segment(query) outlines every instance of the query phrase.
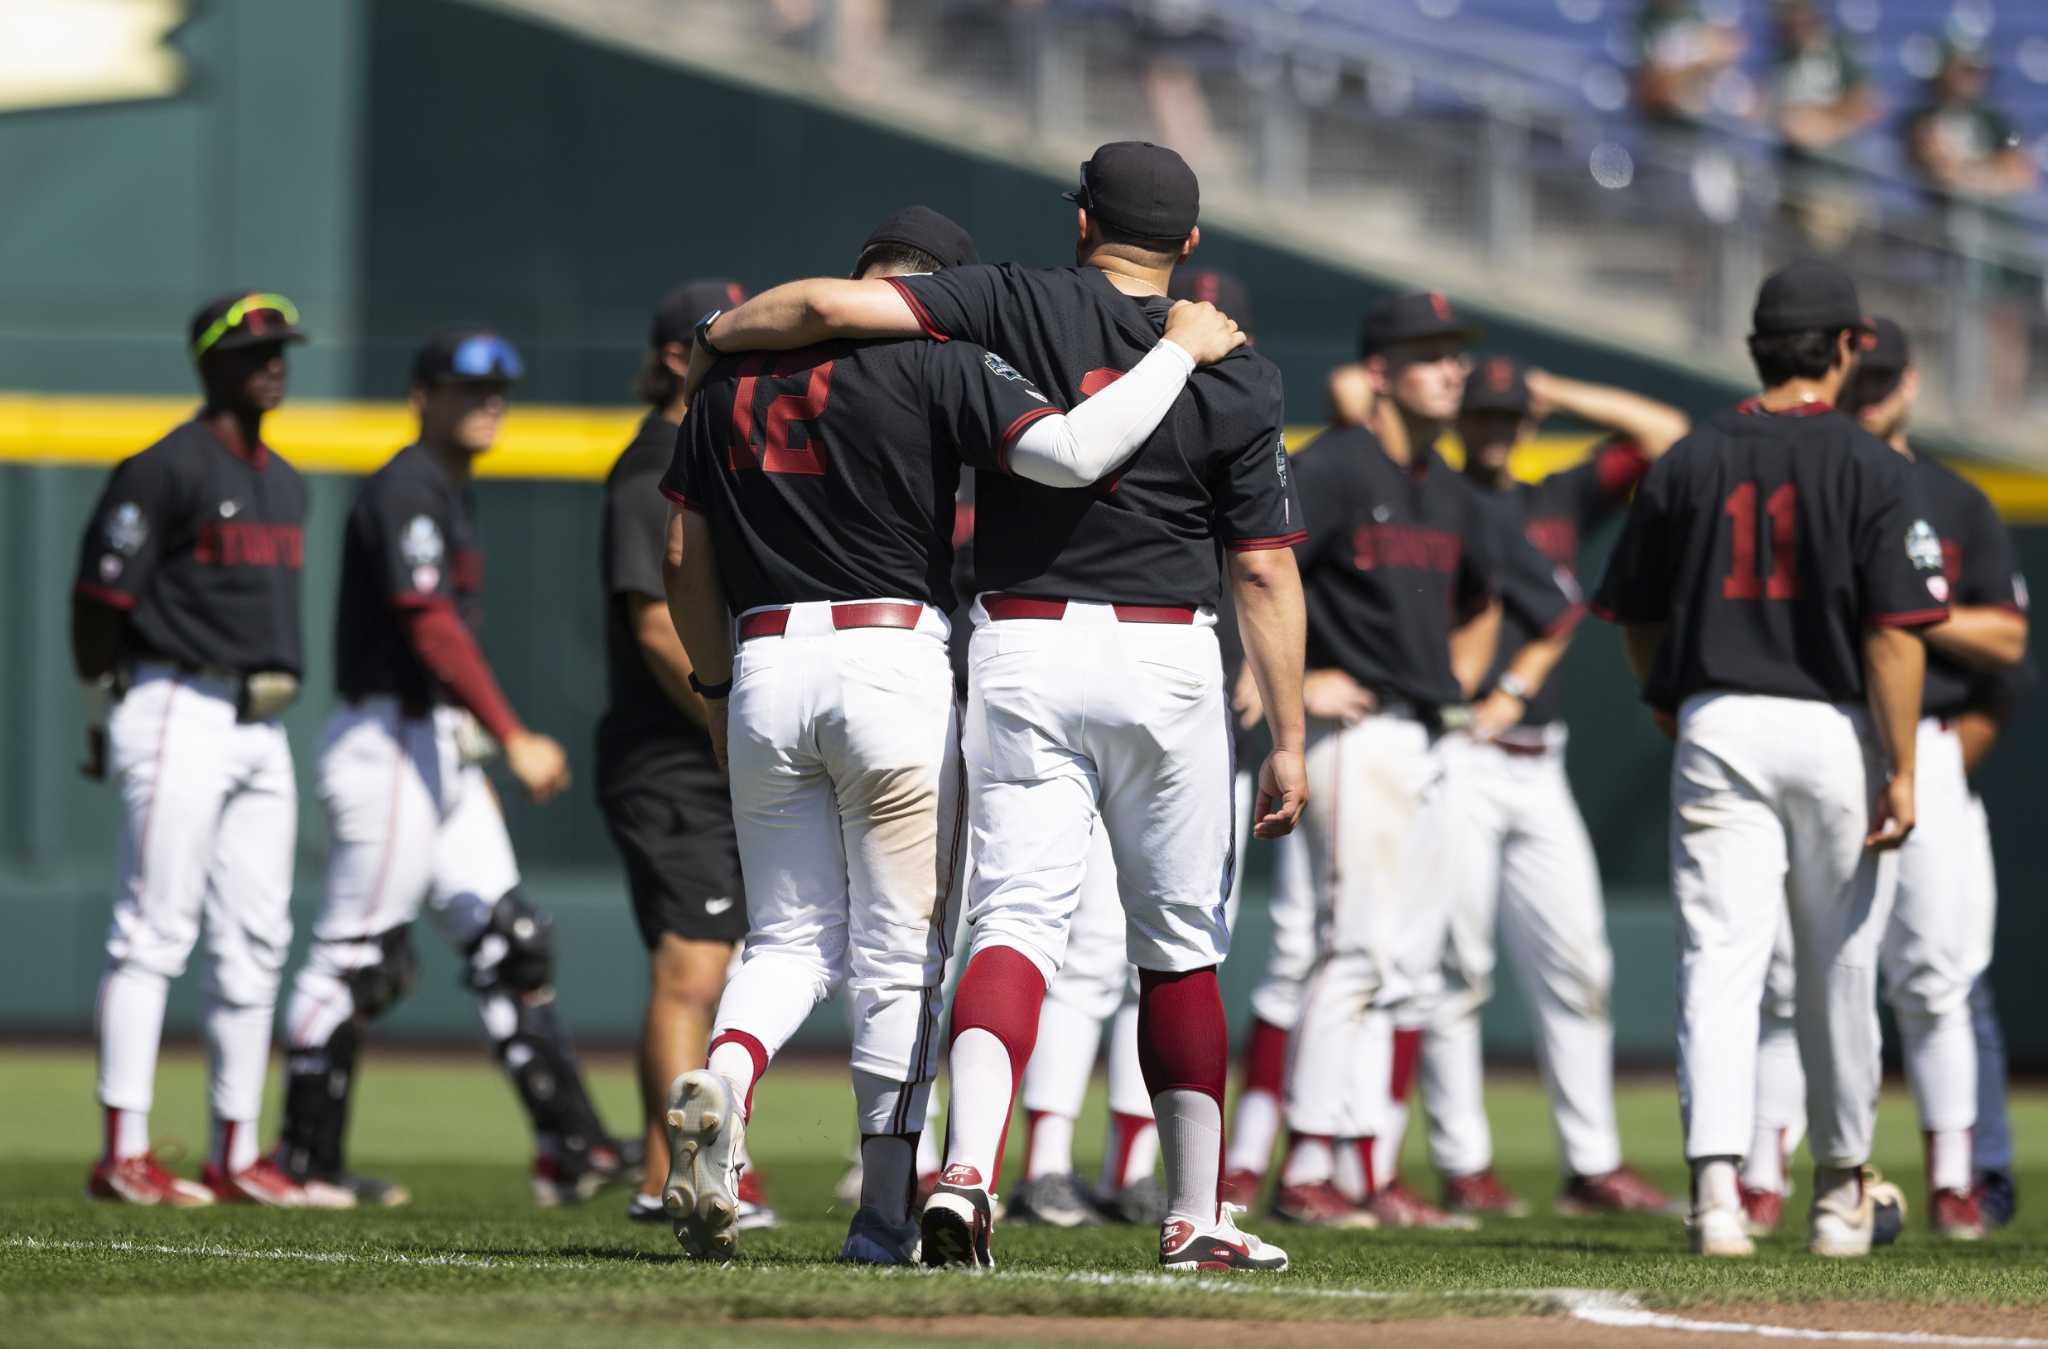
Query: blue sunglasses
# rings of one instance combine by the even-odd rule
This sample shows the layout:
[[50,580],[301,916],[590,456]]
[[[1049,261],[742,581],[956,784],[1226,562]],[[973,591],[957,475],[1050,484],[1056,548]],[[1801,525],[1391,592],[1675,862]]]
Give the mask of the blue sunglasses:
[[523,363],[516,349],[506,340],[494,334],[478,334],[465,339],[458,344],[451,355],[450,372],[455,377],[474,379],[493,379],[513,381],[523,378]]

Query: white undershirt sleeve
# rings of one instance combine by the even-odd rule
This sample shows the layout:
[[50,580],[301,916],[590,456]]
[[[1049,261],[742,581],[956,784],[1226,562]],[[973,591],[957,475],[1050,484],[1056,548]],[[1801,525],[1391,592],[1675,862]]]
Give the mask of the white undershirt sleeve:
[[1163,339],[1133,369],[1065,414],[1041,417],[1030,423],[1009,449],[1007,463],[1012,474],[1050,487],[1084,488],[1121,467],[1151,435],[1179,395],[1195,367],[1193,359],[1175,343]]

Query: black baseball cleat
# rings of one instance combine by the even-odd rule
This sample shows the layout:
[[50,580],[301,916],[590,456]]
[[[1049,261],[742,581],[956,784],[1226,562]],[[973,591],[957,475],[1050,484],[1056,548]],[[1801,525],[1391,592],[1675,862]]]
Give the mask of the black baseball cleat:
[[2010,1174],[2002,1171],[1984,1170],[1978,1177],[1975,1193],[1985,1227],[1992,1229],[2002,1228],[2012,1222],[2017,1206],[2016,1187]]
[[929,1267],[963,1267],[978,1270],[994,1268],[990,1246],[994,1221],[993,1195],[981,1182],[980,1172],[971,1166],[955,1165],[946,1168],[921,1214],[922,1260]]

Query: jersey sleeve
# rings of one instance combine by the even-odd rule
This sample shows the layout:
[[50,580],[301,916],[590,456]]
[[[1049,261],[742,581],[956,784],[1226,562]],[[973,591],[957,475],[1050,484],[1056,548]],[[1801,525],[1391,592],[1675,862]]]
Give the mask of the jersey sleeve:
[[1951,600],[1954,604],[2001,607],[2023,614],[2027,612],[2027,594],[2012,538],[1987,496],[1972,487],[1970,494],[1972,502],[1968,536],[1960,541],[1963,549],[1961,576]]
[[1297,492],[1295,471],[1281,430],[1277,425],[1223,460],[1215,487],[1214,532],[1227,550],[1240,552],[1292,547],[1309,540],[1305,514]]
[[1938,583],[1942,580],[1942,552],[1939,538],[1928,520],[1919,489],[1904,459],[1887,451],[1883,457],[1865,456],[1856,466],[1862,478],[1857,496],[1859,509],[1854,540],[1861,619],[1866,626],[1924,626],[1945,620],[1948,611]]
[[637,595],[659,600],[666,595],[661,572],[669,514],[661,495],[650,487],[647,473],[622,475],[607,487],[608,587],[610,595]]
[[388,475],[373,483],[369,499],[370,525],[376,534],[375,547],[381,591],[399,608],[416,608],[454,599],[455,591],[451,550],[452,526],[443,501],[415,480]]
[[678,432],[670,463],[659,484],[659,494],[675,506],[703,515],[707,513],[704,455],[715,404],[723,404],[723,391],[709,381],[698,392]]
[[1579,584],[1568,569],[1556,565],[1526,540],[1519,531],[1502,530],[1498,545],[1500,549],[1497,590],[1505,608],[1512,612],[1524,627],[1547,638],[1572,630],[1586,610]]
[[923,374],[932,423],[942,442],[951,446],[962,461],[978,469],[986,468],[1007,472],[1009,450],[1026,428],[1044,418],[1060,414],[1060,409],[1007,361],[993,352],[964,341],[931,346],[924,361]]
[[1342,437],[1349,433],[1340,429],[1325,431],[1289,461],[1290,475],[1298,500],[1315,500],[1319,505],[1302,520],[1301,537],[1294,546],[1298,563],[1304,576],[1336,557],[1341,540],[1355,522],[1355,513],[1349,503],[1350,492],[1341,470],[1343,446],[1326,443],[1333,437]]
[[1004,269],[996,265],[978,264],[946,269],[940,272],[887,278],[887,282],[901,294],[926,336],[941,342],[958,339],[986,347],[999,346],[1000,322],[996,311],[1009,286]]
[[1668,520],[1671,503],[1679,489],[1679,461],[1667,456],[1647,472],[1627,513],[1622,530],[1592,604],[1594,614],[1623,625],[1650,625],[1668,620],[1675,578],[1674,539]]
[[166,537],[182,526],[180,496],[175,479],[162,455],[142,453],[117,466],[99,500],[83,537],[75,580],[75,593],[123,611],[133,608],[139,600],[164,549]]

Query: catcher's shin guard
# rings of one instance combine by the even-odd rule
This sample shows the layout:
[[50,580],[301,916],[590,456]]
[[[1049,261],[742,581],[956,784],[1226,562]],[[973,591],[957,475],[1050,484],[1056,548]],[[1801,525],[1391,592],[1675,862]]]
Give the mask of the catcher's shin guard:
[[280,1139],[281,1165],[293,1176],[331,1177],[343,1173],[344,1141],[359,1042],[356,1020],[344,1021],[321,1047],[295,1050],[288,1055],[284,1107]]
[[609,1140],[589,1095],[571,1043],[556,1017],[552,985],[553,927],[546,914],[528,904],[516,889],[499,899],[487,928],[469,948],[468,983],[477,996],[481,1016],[496,1053],[528,1113],[543,1151],[580,1154]]

